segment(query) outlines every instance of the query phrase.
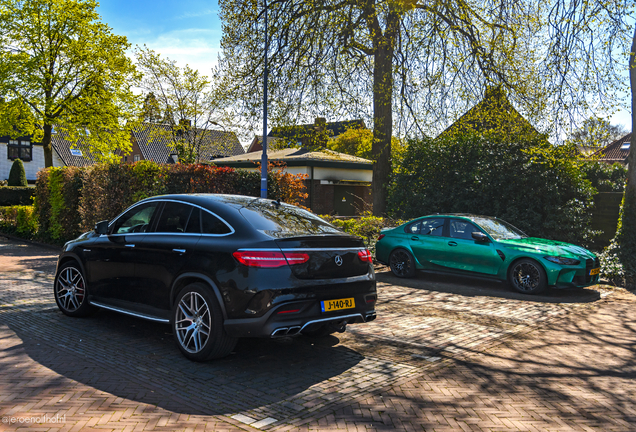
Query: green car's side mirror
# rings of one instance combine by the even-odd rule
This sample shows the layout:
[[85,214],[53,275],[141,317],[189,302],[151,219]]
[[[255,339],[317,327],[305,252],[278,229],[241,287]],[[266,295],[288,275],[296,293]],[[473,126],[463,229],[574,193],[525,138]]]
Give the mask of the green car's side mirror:
[[109,221],[107,220],[106,220],[98,222],[95,226],[95,232],[99,235],[103,235],[108,234],[108,225]]
[[488,236],[485,234],[481,232],[473,232],[472,234],[472,238],[477,241],[484,242],[488,242],[489,240]]

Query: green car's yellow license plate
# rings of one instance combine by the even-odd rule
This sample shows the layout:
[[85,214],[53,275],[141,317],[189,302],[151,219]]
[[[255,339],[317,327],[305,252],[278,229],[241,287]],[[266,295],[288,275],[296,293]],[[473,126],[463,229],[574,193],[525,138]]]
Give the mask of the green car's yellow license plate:
[[600,267],[598,268],[594,268],[590,270],[590,275],[592,276],[596,275],[600,273]]
[[321,306],[322,312],[328,312],[340,310],[347,309],[355,308],[354,298],[344,298],[346,299],[326,300],[321,302]]

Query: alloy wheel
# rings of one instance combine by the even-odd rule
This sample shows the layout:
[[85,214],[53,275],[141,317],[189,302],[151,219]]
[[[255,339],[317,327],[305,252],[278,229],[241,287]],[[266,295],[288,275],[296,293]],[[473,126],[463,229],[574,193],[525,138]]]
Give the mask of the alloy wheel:
[[190,353],[198,353],[205,347],[210,337],[211,327],[211,318],[210,309],[204,298],[198,292],[188,292],[183,296],[179,302],[176,314],[175,329],[178,340],[183,349]]
[[394,252],[391,256],[390,261],[390,266],[392,271],[399,277],[403,277],[409,275],[411,270],[411,261],[409,256],[407,252],[400,250]]
[[85,281],[80,271],[74,267],[67,267],[62,270],[57,279],[56,295],[62,308],[69,312],[75,312],[82,306],[85,296]]
[[535,265],[529,262],[521,262],[514,267],[512,273],[512,279],[517,288],[521,291],[527,292],[531,292],[537,289],[541,282],[541,272]]

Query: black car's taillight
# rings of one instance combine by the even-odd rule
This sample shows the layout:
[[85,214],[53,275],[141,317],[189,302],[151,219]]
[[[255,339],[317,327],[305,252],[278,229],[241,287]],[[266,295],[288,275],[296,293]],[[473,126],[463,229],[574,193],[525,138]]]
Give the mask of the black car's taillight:
[[361,261],[366,262],[373,262],[373,259],[371,254],[369,250],[367,249],[362,250],[358,251],[358,255]]
[[309,255],[305,253],[291,252],[281,253],[283,252],[267,251],[253,251],[255,250],[243,251],[240,250],[233,253],[234,258],[238,260],[242,264],[250,267],[271,268],[277,268],[288,264],[293,265],[301,264],[307,262],[309,259]]

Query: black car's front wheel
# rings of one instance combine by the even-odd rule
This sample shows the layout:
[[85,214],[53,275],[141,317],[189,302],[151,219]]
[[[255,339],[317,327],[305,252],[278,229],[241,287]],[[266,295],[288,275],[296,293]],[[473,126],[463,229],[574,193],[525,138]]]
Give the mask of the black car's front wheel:
[[395,249],[391,254],[389,260],[390,267],[393,274],[398,277],[403,278],[409,278],[414,276],[415,272],[415,264],[413,256],[407,251],[403,249]]
[[91,307],[88,302],[86,282],[80,267],[76,262],[67,262],[62,265],[55,278],[54,285],[54,297],[59,309],[66,315],[75,317],[86,316],[91,312]]
[[179,293],[173,308],[172,323],[175,340],[180,350],[188,359],[199,362],[223,357],[229,354],[236,345],[238,339],[228,336],[223,326],[223,319],[220,307],[207,286],[201,283],[195,283],[187,286]]
[[547,277],[544,270],[540,264],[533,260],[529,259],[521,259],[513,264],[509,270],[508,279],[513,288],[521,293],[530,294],[537,294],[543,292],[547,287]]

